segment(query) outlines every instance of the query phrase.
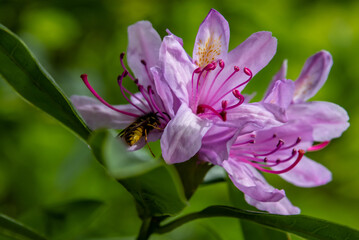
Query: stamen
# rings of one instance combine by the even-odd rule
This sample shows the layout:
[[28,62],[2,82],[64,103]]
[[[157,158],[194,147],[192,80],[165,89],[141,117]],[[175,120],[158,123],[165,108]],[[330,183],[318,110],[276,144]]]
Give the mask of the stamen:
[[108,103],[103,99],[99,96],[99,95],[92,87],[89,83],[87,78],[87,74],[82,74],[81,77],[83,81],[87,87],[96,98],[105,105],[111,109],[118,112],[129,116],[136,117],[136,118],[141,116],[140,115],[124,111],[118,109],[114,107]]
[[315,145],[314,145],[308,148],[307,151],[313,152],[311,151],[317,151],[322,149],[326,147],[330,142],[331,141],[325,141],[319,144]]
[[146,93],[143,86],[142,85],[138,85],[138,88],[141,93],[146,101],[147,101],[148,105],[153,113],[154,112],[155,112],[150,100],[148,98],[146,95]]
[[141,62],[144,66],[145,68],[145,70],[147,74],[149,81],[151,81],[151,79],[152,79],[148,69],[146,61],[142,59]]
[[153,106],[160,115],[162,116],[164,120],[168,122],[169,120],[169,118],[163,113],[162,112],[157,105],[153,98],[153,95],[154,93],[151,87],[152,86],[148,86],[148,94],[150,99]]
[[280,139],[277,144],[275,149],[274,149],[271,151],[267,153],[261,154],[254,154],[254,156],[267,156],[272,154],[276,152],[284,145],[284,141]]
[[302,158],[305,152],[305,151],[301,149],[298,151],[298,155],[297,158],[291,165],[286,168],[282,170],[274,170],[266,169],[260,166],[256,163],[254,163],[245,159],[240,159],[243,161],[251,165],[261,171],[276,174],[281,174],[289,171],[295,167],[299,162]]
[[[207,92],[208,93],[210,93],[213,86],[219,75],[223,70],[225,65],[223,60],[221,58],[218,62],[219,67],[221,68],[218,72],[214,78],[211,82],[211,84]],[[204,102],[207,102],[207,97],[208,99],[209,94],[207,94],[204,100]]]
[[[232,92],[238,88],[246,84],[252,79],[253,75],[251,71],[247,68],[245,67],[243,71],[245,74],[249,76],[249,78],[245,81],[236,86],[228,91],[211,104],[212,105],[216,104],[217,102],[231,92]],[[213,96],[215,96],[220,88],[228,81],[230,77],[234,75],[234,73],[238,72],[239,70],[239,68],[235,66],[235,72],[232,73],[229,78],[227,78],[225,82],[222,85],[217,91],[215,95]],[[237,68],[237,72],[236,70]]]
[[228,110],[233,109],[241,105],[241,103],[242,105],[244,101],[244,97],[236,88],[234,91],[233,89],[233,94],[239,101],[238,103],[227,108],[225,109]]
[[[213,100],[214,98],[219,92],[224,85],[232,78],[234,74],[238,72],[240,70],[238,66],[234,66],[234,70],[230,76],[225,80],[213,95]],[[213,105],[219,101],[220,99],[224,99],[222,98],[228,94],[229,93],[227,93],[223,95],[214,101],[215,102],[210,104]],[[234,89],[232,89],[228,92],[230,92]]]
[[135,79],[130,73],[125,66],[125,65],[123,61],[125,54],[123,51],[120,55],[120,62],[123,69],[128,72],[128,76],[134,81]]
[[224,121],[226,121],[222,118],[224,117],[216,110],[210,106],[209,105],[201,104],[199,106],[198,104],[197,110],[197,114],[205,113],[203,112],[205,111],[203,110],[208,109],[213,112],[213,113]]
[[296,141],[296,142],[291,145],[284,148],[281,149],[283,150],[292,148],[297,145],[301,142],[301,137],[298,137]]
[[[131,92],[124,87],[122,83],[124,78],[125,77],[126,77],[128,72],[126,70],[119,76],[118,77],[117,81],[120,88],[121,92],[123,96],[129,103],[140,111],[145,114],[146,112],[135,104],[128,98],[124,92],[125,91],[131,95],[132,96],[134,96]],[[143,104],[145,106],[147,106],[138,98],[136,99],[140,100]]]

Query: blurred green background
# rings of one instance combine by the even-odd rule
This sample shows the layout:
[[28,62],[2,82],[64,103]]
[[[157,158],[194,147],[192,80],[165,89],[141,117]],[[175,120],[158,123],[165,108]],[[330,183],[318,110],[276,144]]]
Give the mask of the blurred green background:
[[[351,126],[340,139],[335,139],[325,150],[307,155],[328,167],[333,173],[333,181],[325,186],[309,189],[294,187],[276,176],[266,174],[268,181],[278,188],[284,188],[292,203],[300,207],[303,214],[325,219],[359,229],[359,161],[358,138],[359,107],[358,103],[359,75],[358,59],[359,53],[359,1],[291,1],[285,0],[259,1],[192,1],[106,0],[99,1],[87,0],[42,1],[38,0],[0,0],[0,22],[20,36],[69,97],[74,94],[91,96],[79,77],[83,73],[88,73],[95,89],[111,103],[122,103],[120,91],[116,86],[116,76],[122,72],[119,61],[119,54],[127,49],[127,26],[141,20],[149,20],[162,37],[166,35],[166,28],[184,39],[184,46],[191,54],[198,27],[210,9],[215,8],[228,20],[231,30],[230,49],[234,48],[254,32],[264,30],[271,31],[278,40],[278,51],[271,63],[254,78],[246,89],[246,93],[257,92],[256,100],[260,100],[273,74],[277,72],[283,60],[288,59],[289,70],[287,78],[296,79],[305,60],[314,53],[323,49],[328,50],[333,56],[334,64],[327,82],[314,99],[334,102],[342,106],[349,112]],[[0,78],[0,212],[20,220],[41,232],[46,231],[43,222],[53,226],[55,239],[133,239],[139,229],[140,224],[132,198],[123,187],[110,178],[91,154],[87,145],[52,118],[24,101]],[[150,239],[240,239],[241,234],[236,219],[217,218],[192,222],[169,234],[156,236]],[[209,186],[203,186],[194,196],[185,212],[199,210],[212,204],[230,204],[225,182]],[[66,203],[83,199],[102,200],[105,204],[90,215],[84,214],[82,219],[66,219],[59,213],[53,210]]]

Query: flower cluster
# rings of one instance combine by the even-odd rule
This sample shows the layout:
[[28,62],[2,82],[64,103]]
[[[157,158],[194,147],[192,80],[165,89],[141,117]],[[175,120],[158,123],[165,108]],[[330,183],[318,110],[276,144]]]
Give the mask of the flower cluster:
[[[256,32],[234,49],[228,52],[229,38],[229,24],[220,13],[212,9],[200,26],[195,42],[192,58],[184,51],[182,39],[167,31],[168,35],[162,40],[149,22],[142,21],[128,27],[129,43],[127,54],[127,62],[133,73],[133,76],[123,63],[125,55],[121,53],[121,63],[124,71],[117,79],[120,91],[129,104],[116,106],[111,105],[98,95],[88,82],[87,75],[81,76],[87,87],[98,100],[81,96],[73,96],[72,100],[75,106],[87,123],[93,129],[104,127],[124,130],[118,135],[126,142],[130,150],[135,150],[144,146],[147,142],[160,139],[163,158],[169,164],[181,163],[197,156],[200,161],[223,167],[236,187],[244,193],[246,201],[259,209],[278,214],[298,214],[300,210],[286,198],[284,190],[278,190],[269,185],[260,172],[277,174],[288,182],[301,187],[312,187],[325,184],[331,180],[331,173],[322,165],[306,157],[305,152],[319,150],[326,146],[331,139],[339,137],[348,127],[348,116],[345,110],[339,106],[330,102],[308,101],[324,85],[332,65],[332,57],[327,51],[320,51],[307,60],[298,79],[294,81],[286,79],[287,61],[284,62],[279,72],[274,76],[264,97],[260,102],[250,103],[250,97],[240,93],[259,71],[267,65],[276,53],[277,40],[268,32]],[[138,88],[138,93],[133,93],[124,87],[123,82],[126,78],[132,80]]]

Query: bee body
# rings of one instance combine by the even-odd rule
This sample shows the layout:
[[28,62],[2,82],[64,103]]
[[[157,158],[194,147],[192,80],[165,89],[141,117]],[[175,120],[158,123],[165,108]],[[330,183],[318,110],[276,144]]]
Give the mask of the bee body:
[[147,143],[147,136],[151,130],[156,129],[158,129],[160,124],[159,119],[159,118],[156,113],[149,113],[149,114],[142,116],[138,118],[131,124],[122,131],[118,136],[122,137],[129,146],[133,146],[135,144],[143,137],[145,138],[145,142]]

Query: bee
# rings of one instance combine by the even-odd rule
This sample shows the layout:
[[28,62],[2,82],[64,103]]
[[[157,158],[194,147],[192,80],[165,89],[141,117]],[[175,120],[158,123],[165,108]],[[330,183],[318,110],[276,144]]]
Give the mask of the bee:
[[[140,139],[144,137],[146,143],[149,147],[147,138],[149,133],[154,129],[162,130],[163,129],[159,128],[160,124],[160,117],[155,113],[152,112],[138,118],[132,123],[127,127],[120,132],[119,136],[124,139],[125,142],[130,146],[132,146],[137,143]],[[154,155],[150,147],[149,148],[151,153],[154,157]]]

